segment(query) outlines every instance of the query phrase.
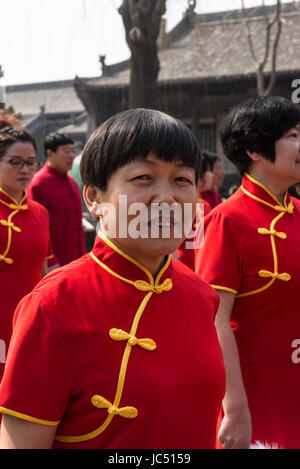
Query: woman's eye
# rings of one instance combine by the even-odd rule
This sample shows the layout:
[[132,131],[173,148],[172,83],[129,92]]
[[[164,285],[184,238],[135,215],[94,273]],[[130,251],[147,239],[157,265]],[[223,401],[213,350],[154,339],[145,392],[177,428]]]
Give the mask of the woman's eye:
[[193,184],[191,183],[193,182],[189,179],[185,177],[178,177],[177,176],[176,181],[187,183]]
[[150,180],[150,176],[148,175],[139,175],[135,177],[134,176],[133,180],[137,180],[140,181],[138,180],[145,181]]

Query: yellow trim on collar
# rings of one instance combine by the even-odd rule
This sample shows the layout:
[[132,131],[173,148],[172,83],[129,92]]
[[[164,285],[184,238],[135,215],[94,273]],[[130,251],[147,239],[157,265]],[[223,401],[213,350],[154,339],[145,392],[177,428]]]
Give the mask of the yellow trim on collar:
[[[9,207],[13,209],[18,208],[20,208],[22,211],[22,204],[23,202],[26,198],[26,192],[24,195],[20,201],[21,202],[19,202],[11,196],[3,189],[0,186],[0,192],[1,192],[9,198],[13,203],[14,206],[16,206],[12,208],[12,205],[11,207],[9,206],[13,204],[11,204],[7,203],[0,198],[0,202]],[[27,206],[25,207],[27,207],[26,209],[29,207]],[[24,207],[23,209],[25,209]]]
[[134,264],[142,270],[148,277],[151,283],[153,277],[149,270],[139,262],[128,255],[124,252],[118,247],[108,238],[102,234],[100,230],[97,235],[112,249],[120,255],[128,260]]
[[257,201],[258,201],[278,211],[283,212],[293,213],[294,206],[293,205],[292,200],[289,205],[289,206],[286,205],[287,195],[288,197],[288,192],[286,191],[284,199],[284,205],[281,204],[278,200],[267,187],[266,187],[247,173],[245,173],[245,176],[251,181],[255,184],[262,188],[276,203],[277,204],[276,206],[258,197],[251,193],[246,189],[245,189],[242,184],[241,188],[245,194]]
[[0,413],[9,415],[26,421],[43,425],[48,426],[57,426],[60,422],[61,421],[56,421],[56,422],[39,419],[25,414],[14,411],[13,410],[2,407],[0,407]]
[[235,290],[227,287],[216,285],[211,284],[212,287],[217,290],[224,290],[222,291],[230,292],[236,294],[239,292]]
[[[170,254],[166,262],[156,277],[155,282],[153,276],[149,270],[143,265],[141,263],[125,253],[113,243],[110,239],[106,237],[100,232],[98,232],[98,236],[112,249],[120,255],[128,260],[135,265],[140,269],[148,276],[150,283],[151,287],[157,287],[160,279],[165,271],[166,271],[170,264],[172,259],[172,255]],[[142,284],[149,285],[145,281],[139,280],[135,282],[125,278],[119,275],[103,263],[90,251],[90,256],[102,267],[108,272],[127,283],[132,284],[137,288],[144,291]],[[140,284],[141,288],[138,288]]]
[[[257,180],[249,174],[248,173],[244,173],[247,178],[255,184],[262,188],[271,198],[273,198],[276,203],[282,206],[282,205],[278,200],[266,186]],[[286,191],[284,203],[286,202],[287,195],[287,191]]]

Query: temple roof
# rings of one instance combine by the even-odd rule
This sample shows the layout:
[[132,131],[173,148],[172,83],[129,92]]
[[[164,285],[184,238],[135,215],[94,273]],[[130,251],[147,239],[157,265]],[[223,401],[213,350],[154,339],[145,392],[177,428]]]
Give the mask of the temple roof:
[[[160,69],[158,81],[162,83],[169,84],[178,82],[201,81],[207,82],[212,81],[226,81],[254,75],[255,71],[250,52],[244,23],[241,10],[230,11],[207,14],[188,13],[173,30],[166,34],[167,47],[159,51]],[[296,4],[286,3],[281,5],[284,21],[278,50],[277,63],[277,70],[279,74],[288,74],[300,72],[300,50],[299,43],[300,21],[300,8]],[[120,63],[105,67],[105,73],[98,78],[83,80],[88,87],[118,87],[129,86],[129,60]],[[247,9],[247,16],[253,36],[254,46],[257,57],[262,58],[264,54],[265,38],[264,9],[260,7]],[[276,6],[265,7],[269,15],[275,13]],[[271,63],[270,58],[265,67],[266,72],[270,71]],[[275,28],[274,26],[272,36],[274,40]]]
[[13,106],[15,111],[20,112],[24,116],[35,116],[40,113],[42,109],[48,114],[73,113],[79,113],[84,111],[84,106],[78,97],[74,88],[74,80],[67,80],[61,81],[39,83],[9,86],[6,89],[7,106]]

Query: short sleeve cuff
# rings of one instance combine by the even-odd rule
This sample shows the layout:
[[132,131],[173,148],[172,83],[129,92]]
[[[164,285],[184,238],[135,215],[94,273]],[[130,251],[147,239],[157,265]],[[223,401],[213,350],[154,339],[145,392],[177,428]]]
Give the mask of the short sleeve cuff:
[[8,409],[4,407],[0,407],[0,413],[5,414],[30,422],[47,426],[56,426],[61,422],[59,421],[55,421],[57,422],[40,419],[21,413]]

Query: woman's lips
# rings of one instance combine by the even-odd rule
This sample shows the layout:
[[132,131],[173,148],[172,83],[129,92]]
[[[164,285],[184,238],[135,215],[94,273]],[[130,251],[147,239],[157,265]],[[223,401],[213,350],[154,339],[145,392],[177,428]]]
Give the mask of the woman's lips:
[[31,178],[25,177],[21,177],[16,180],[19,182],[30,182]]

